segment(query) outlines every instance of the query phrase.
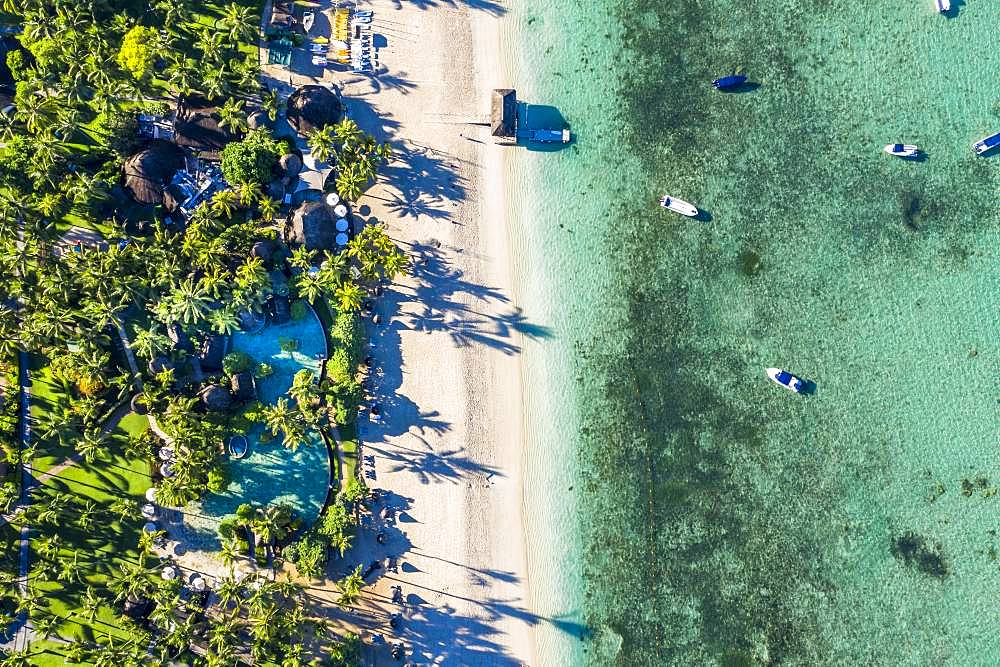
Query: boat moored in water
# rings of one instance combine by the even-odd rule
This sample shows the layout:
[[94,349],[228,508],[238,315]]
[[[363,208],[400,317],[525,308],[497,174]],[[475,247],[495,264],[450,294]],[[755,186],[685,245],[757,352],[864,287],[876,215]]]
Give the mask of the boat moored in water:
[[973,144],[973,148],[974,152],[980,155],[984,154],[1000,146],[1000,132],[997,132]]
[[730,75],[718,78],[712,81],[713,87],[722,90],[734,88],[747,82],[748,77],[744,75]]
[[784,370],[776,368],[766,368],[765,371],[767,375],[771,380],[795,393],[803,393],[806,387],[806,383],[803,380]]
[[660,199],[660,205],[664,208],[689,217],[698,217],[699,211],[697,207],[685,201],[665,195]]
[[920,149],[915,145],[897,144],[889,144],[884,147],[884,152],[891,155],[899,157],[917,157],[920,153]]

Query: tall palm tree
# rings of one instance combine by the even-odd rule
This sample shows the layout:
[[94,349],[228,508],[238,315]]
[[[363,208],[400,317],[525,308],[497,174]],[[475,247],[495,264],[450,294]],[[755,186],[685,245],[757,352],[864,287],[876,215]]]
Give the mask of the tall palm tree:
[[220,308],[210,311],[207,316],[206,320],[213,332],[223,335],[230,335],[239,328],[239,319],[231,308]]
[[363,301],[364,293],[362,289],[355,283],[347,281],[336,288],[335,293],[338,310],[342,312],[355,312],[360,310]]
[[337,602],[338,605],[346,607],[355,604],[360,598],[360,594],[364,581],[361,576],[361,565],[358,565],[353,572],[345,577],[337,583],[337,587],[340,592]]
[[102,454],[105,450],[108,439],[108,435],[96,429],[88,429],[76,443],[76,450],[83,458],[88,463],[93,463],[96,459],[98,455]]
[[354,120],[349,118],[344,118],[334,126],[334,134],[338,145],[349,147],[353,145],[363,136],[363,132]]
[[239,200],[238,194],[233,189],[226,189],[218,192],[213,196],[212,203],[212,208],[215,213],[224,217],[230,217]]
[[262,219],[266,222],[272,222],[279,211],[279,205],[276,199],[266,196],[262,196],[258,201],[258,206]]
[[257,183],[251,182],[240,183],[238,187],[238,197],[240,205],[248,209],[253,203],[261,198],[261,192],[260,187]]
[[73,550],[72,557],[63,557],[58,564],[57,580],[69,584],[82,582],[83,577],[84,567],[79,561],[79,550]]
[[203,319],[211,301],[200,285],[196,285],[192,279],[188,278],[177,285],[170,295],[172,300],[171,309],[172,313],[176,319],[186,324],[196,323]]
[[81,602],[81,608],[84,612],[83,615],[89,622],[93,622],[97,615],[100,607],[103,601],[94,587],[88,585],[84,596]]
[[341,197],[349,201],[357,201],[360,197],[362,193],[362,188],[368,183],[368,178],[355,163],[344,166],[340,169],[335,182],[337,190]]
[[281,98],[277,89],[270,89],[262,97],[261,102],[262,108],[266,111],[269,118],[272,122],[277,120],[277,117],[285,106],[284,102]]
[[334,131],[333,126],[325,125],[308,133],[306,137],[308,146],[312,154],[318,162],[328,162],[331,157],[335,154]]
[[171,346],[171,341],[161,330],[160,326],[155,323],[148,328],[140,328],[134,335],[131,341],[131,349],[139,356],[147,359],[151,359],[169,350]]
[[222,17],[217,21],[217,25],[227,32],[229,39],[233,42],[249,42],[258,35],[257,17],[252,9],[231,2],[223,8]]
[[33,619],[32,622],[32,631],[35,637],[43,641],[47,641],[54,636],[58,638],[57,631],[64,619],[54,614],[46,614]]
[[230,98],[219,109],[220,120],[219,125],[228,129],[231,133],[238,134],[244,132],[248,129],[247,119],[247,115],[245,111],[245,101]]

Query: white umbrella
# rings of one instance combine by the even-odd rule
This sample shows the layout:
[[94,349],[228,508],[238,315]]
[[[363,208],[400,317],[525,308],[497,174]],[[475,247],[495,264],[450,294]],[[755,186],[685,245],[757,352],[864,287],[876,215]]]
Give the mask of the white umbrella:
[[156,488],[151,486],[145,493],[145,497],[147,501],[154,502],[156,499]]
[[340,199],[339,195],[336,192],[332,192],[326,195],[326,201],[327,205],[331,206],[335,206],[339,203]]
[[347,234],[342,232],[337,234],[335,240],[337,245],[342,246],[347,245],[348,241]]
[[160,459],[164,461],[168,461],[172,459],[174,455],[173,449],[169,447],[164,447],[159,450],[158,455]]
[[165,463],[160,466],[160,471],[162,476],[168,478],[173,476],[173,470],[169,463]]
[[334,209],[334,211],[338,218],[342,218],[346,217],[348,210],[346,206],[342,203],[337,205]]
[[330,45],[334,48],[340,50],[346,50],[350,47],[347,42],[340,40],[331,40]]
[[142,506],[141,511],[144,518],[151,519],[155,518],[155,506],[152,504],[146,504]]
[[143,527],[143,532],[150,533],[158,531],[156,524],[152,521],[148,521]]
[[346,232],[348,228],[349,224],[347,220],[343,218],[336,220],[336,227],[337,231],[342,232]]
[[206,586],[205,580],[201,577],[196,577],[191,584],[193,590],[200,592],[205,590]]
[[177,570],[172,566],[167,565],[162,571],[161,576],[164,580],[171,580],[175,579],[178,575]]

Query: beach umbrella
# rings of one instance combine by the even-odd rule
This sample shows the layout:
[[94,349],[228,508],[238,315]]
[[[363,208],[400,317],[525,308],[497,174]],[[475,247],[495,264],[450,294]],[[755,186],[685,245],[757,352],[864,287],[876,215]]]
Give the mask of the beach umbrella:
[[159,458],[164,461],[168,461],[172,459],[174,455],[173,449],[169,447],[164,447],[159,450],[158,455]]
[[342,40],[332,40],[330,43],[333,48],[341,50],[346,50],[350,47],[347,42]]
[[340,201],[339,195],[335,192],[332,192],[326,195],[326,201],[327,205],[332,206],[336,206]]
[[147,489],[145,493],[145,497],[147,501],[154,502],[156,499],[156,487],[152,487]]
[[176,568],[172,566],[168,565],[162,570],[161,577],[165,580],[171,580],[175,579],[178,575]]
[[154,522],[150,521],[145,523],[143,527],[143,532],[150,533],[155,532],[158,530],[157,526]]
[[343,218],[347,216],[348,210],[346,206],[342,203],[334,207],[334,212],[338,218]]
[[173,476],[173,470],[169,463],[165,463],[160,466],[160,472],[162,476],[168,478]]
[[341,218],[336,221],[336,230],[340,232],[346,232],[349,225],[347,219]]
[[342,232],[336,235],[335,241],[338,246],[346,246],[348,242],[348,235]]
[[204,591],[206,587],[206,581],[201,577],[196,577],[191,584],[192,589],[198,592]]
[[142,505],[141,512],[144,518],[151,519],[155,518],[156,513],[155,510],[155,506],[150,503]]

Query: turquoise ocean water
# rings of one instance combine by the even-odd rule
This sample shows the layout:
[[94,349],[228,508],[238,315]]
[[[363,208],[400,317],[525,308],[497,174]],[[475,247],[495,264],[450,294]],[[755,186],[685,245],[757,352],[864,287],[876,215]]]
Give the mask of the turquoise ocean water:
[[[1000,279],[1000,157],[975,157],[970,142],[1000,129],[1000,4],[983,0],[956,1],[950,18],[935,13],[932,0],[815,1],[553,2],[515,5],[506,19],[511,81],[526,102],[557,106],[578,139],[562,152],[511,151],[507,172],[520,299],[530,320],[551,327],[552,338],[527,342],[524,352],[529,469],[526,505],[534,550],[528,565],[539,623],[540,664],[659,665],[843,664],[972,665],[1000,663],[995,592],[1000,584],[997,296]],[[762,371],[781,366],[817,383],[815,395],[799,398],[769,382]],[[657,198],[665,192],[696,203],[712,216],[705,223],[659,210]],[[741,66],[759,88],[738,94],[715,93],[708,82]],[[882,154],[882,145],[897,141],[920,144],[929,159],[907,163]]]

